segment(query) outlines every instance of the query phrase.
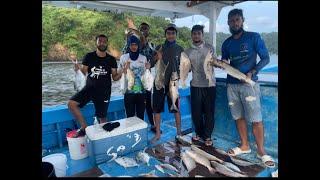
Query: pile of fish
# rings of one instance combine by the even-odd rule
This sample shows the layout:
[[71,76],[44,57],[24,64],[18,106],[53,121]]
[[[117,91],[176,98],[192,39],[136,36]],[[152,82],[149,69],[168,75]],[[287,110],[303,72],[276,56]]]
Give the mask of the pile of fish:
[[146,69],[144,73],[141,78],[141,81],[144,87],[144,89],[149,90],[147,91],[151,91],[152,87],[153,87],[154,79],[153,75],[151,73],[150,69]]
[[132,90],[134,84],[135,76],[132,70],[131,71],[129,67],[126,74],[123,73],[120,80],[120,89],[123,94],[128,90]]

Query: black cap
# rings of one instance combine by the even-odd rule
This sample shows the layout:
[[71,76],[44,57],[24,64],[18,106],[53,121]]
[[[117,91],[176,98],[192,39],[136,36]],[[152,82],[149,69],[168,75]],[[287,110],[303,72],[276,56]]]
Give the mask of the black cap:
[[168,24],[168,25],[165,30],[166,31],[170,28],[176,29],[174,30],[177,31],[176,25],[172,23]]

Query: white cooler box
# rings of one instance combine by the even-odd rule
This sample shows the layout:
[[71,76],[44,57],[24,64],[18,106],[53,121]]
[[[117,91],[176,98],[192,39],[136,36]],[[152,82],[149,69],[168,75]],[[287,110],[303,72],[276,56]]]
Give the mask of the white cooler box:
[[[87,142],[88,152],[90,160],[93,165],[99,164],[110,160],[113,158],[125,155],[132,152],[144,149],[147,145],[147,123],[140,119],[136,117],[127,118],[113,121],[111,122],[119,122],[121,125],[110,132],[103,130],[95,130],[94,125],[86,127]],[[99,124],[104,125],[105,124]]]

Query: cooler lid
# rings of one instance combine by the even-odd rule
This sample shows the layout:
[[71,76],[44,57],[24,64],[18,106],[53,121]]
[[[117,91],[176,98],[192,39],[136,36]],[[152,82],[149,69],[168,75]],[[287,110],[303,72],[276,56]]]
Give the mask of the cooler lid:
[[[113,122],[119,122],[120,124],[121,125],[117,128],[116,128],[110,132],[106,131],[103,129],[100,131],[95,129],[94,126],[94,125],[89,126],[85,129],[87,137],[91,140],[97,140],[119,135],[124,134],[142,129],[147,128],[148,124],[144,121],[137,117],[129,117],[131,118],[126,118],[118,120],[112,121]],[[102,126],[107,123],[104,123],[100,124]]]

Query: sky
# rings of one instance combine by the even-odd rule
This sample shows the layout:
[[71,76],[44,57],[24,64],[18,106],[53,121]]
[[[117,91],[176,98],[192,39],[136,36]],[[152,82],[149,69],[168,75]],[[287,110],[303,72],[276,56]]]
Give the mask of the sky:
[[[231,6],[224,7],[221,11],[217,20],[217,32],[229,33],[229,29],[227,23],[227,16],[229,11],[234,8],[239,8],[243,10],[243,14],[245,19],[244,25],[244,29],[248,31],[252,31],[261,33],[264,32],[268,33],[269,32],[278,32],[278,1],[247,1]],[[196,24],[200,24],[205,26],[205,31],[209,33],[209,19],[204,16],[200,15],[190,16],[185,18],[177,19],[175,20],[175,24],[179,27],[185,26],[191,28]]]

